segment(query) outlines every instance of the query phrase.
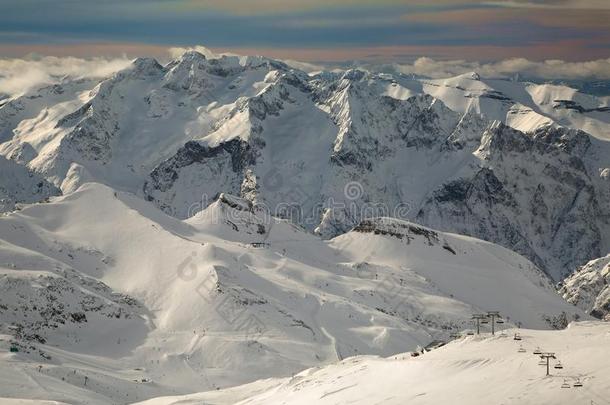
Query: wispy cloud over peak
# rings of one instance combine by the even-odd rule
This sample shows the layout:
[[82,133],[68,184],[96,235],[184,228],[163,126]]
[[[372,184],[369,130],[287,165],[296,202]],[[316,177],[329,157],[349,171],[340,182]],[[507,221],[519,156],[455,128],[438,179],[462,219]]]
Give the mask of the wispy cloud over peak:
[[552,80],[557,79],[603,79],[610,80],[610,58],[581,62],[568,62],[561,60],[532,61],[524,58],[513,58],[491,63],[484,63],[461,60],[441,61],[426,57],[416,59],[412,64],[395,64],[393,68],[402,73],[422,75],[434,78],[440,78],[459,75],[468,72],[475,71],[485,77],[509,77],[519,74],[528,77]]
[[55,84],[67,76],[73,78],[101,78],[106,77],[117,71],[126,67],[132,62],[128,58],[107,58],[99,57],[87,59],[71,57],[61,57],[32,55],[27,58],[0,59],[0,93],[15,95],[23,93],[33,88],[46,84]]

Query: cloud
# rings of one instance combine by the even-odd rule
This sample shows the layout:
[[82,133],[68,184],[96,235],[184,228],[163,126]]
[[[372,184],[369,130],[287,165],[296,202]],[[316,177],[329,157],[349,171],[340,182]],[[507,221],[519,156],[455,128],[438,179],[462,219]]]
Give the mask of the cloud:
[[341,8],[393,6],[428,8],[451,7],[464,7],[469,8],[488,5],[509,8],[583,9],[595,10],[602,9],[610,9],[610,3],[606,0],[494,0],[436,0],[432,3],[428,0],[311,0],[307,1],[299,0],[259,0],[255,1],[233,0],[177,0],[166,5],[169,10],[220,10],[238,14],[258,14],[296,12],[309,10]]
[[492,28],[499,23],[508,23],[515,24],[519,22],[524,22],[533,26],[548,27],[573,28],[585,31],[595,29],[606,31],[610,20],[610,8],[597,10],[556,8],[509,8],[500,10],[495,8],[462,9],[428,12],[409,13],[401,17],[407,22],[430,23],[442,26],[451,25],[471,27],[476,26],[488,26]]
[[[311,0],[307,1],[299,0],[258,0],[254,1],[234,0],[178,0],[169,6],[174,10],[185,10],[189,11],[204,10],[218,10],[243,15],[251,15],[275,13],[284,13],[299,12],[323,9],[337,9],[339,8],[350,9],[361,7],[367,8],[400,6],[399,7],[409,6],[424,7],[430,7],[430,0]],[[472,3],[479,4],[485,2],[482,0],[478,0],[467,2],[460,0],[435,0],[433,7],[444,6],[460,5],[464,3],[468,4]]]
[[[471,0],[245,0],[62,0],[50,1],[0,0],[10,5],[5,13],[0,13],[0,55],[18,57],[32,51],[47,55],[83,57],[105,55],[120,55],[119,50],[133,56],[136,46],[142,48],[137,52],[158,57],[159,48],[196,44],[203,40],[213,48],[248,48],[274,52],[292,52],[291,59],[323,60],[327,58],[366,58],[370,55],[379,55],[387,59],[393,55],[426,56],[437,58],[495,60],[516,57],[539,59],[587,60],[610,57],[610,0],[529,0],[525,1]],[[300,50],[311,57],[299,57]]]
[[278,59],[290,59],[316,63],[325,62],[347,62],[355,60],[379,64],[384,63],[409,63],[417,58],[424,56],[439,60],[462,60],[499,61],[514,58],[526,58],[530,60],[541,60],[560,59],[570,61],[581,61],[603,59],[608,58],[608,50],[594,42],[592,47],[590,41],[580,39],[574,40],[557,39],[552,43],[534,42],[525,46],[515,45],[399,45],[377,46],[362,46],[296,47],[270,47],[266,48],[252,47],[225,47],[217,51],[221,52],[226,51],[242,55],[262,55]]
[[532,61],[524,58],[513,58],[491,63],[470,62],[462,60],[444,61],[435,60],[427,57],[421,57],[411,64],[399,64],[371,67],[381,69],[393,69],[404,74],[414,74],[436,78],[441,78],[453,76],[473,71],[477,72],[485,77],[511,77],[517,74],[527,77],[551,80],[556,79],[599,79],[610,80],[610,58],[583,62],[568,62],[561,60]]
[[513,1],[501,0],[503,1],[490,1],[483,4],[486,4],[503,7],[522,8],[533,8],[556,9],[584,9],[593,10],[610,9],[610,3],[606,0],[543,0],[533,1],[529,0]]
[[[155,10],[167,13],[191,13],[215,11],[235,15],[260,15],[300,13],[305,13],[318,10],[344,10],[350,12],[359,9],[377,9],[382,8],[393,9],[404,8],[418,10],[437,10],[457,8],[462,9],[472,9],[478,7],[491,7],[526,9],[568,9],[593,10],[610,9],[610,2],[606,0],[433,0],[336,0],[196,0],[175,0],[171,1],[145,0],[139,0],[138,5],[156,5]],[[134,3],[126,0],[127,5]]]
[[170,58],[174,59],[178,58],[188,51],[194,51],[198,52],[202,54],[208,58],[217,58],[222,55],[228,53],[216,53],[206,47],[199,45],[189,47],[169,47],[168,51]]
[[71,57],[38,56],[34,55],[27,58],[0,59],[0,94],[4,93],[13,96],[21,94],[33,88],[43,85],[57,83],[67,76],[73,78],[101,78],[106,77],[117,71],[126,67],[130,64],[131,60],[125,57],[117,58],[110,58],[96,57],[87,59]]

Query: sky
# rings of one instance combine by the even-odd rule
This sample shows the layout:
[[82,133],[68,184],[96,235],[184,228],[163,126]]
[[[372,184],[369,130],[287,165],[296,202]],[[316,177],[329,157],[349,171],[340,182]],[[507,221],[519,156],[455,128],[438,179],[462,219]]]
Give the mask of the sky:
[[458,59],[484,61],[497,61],[517,57],[535,61],[557,59],[574,62],[610,58],[610,0],[534,0],[494,1],[450,0],[211,0],[0,0],[0,57],[22,57],[29,54],[84,57],[121,55],[158,57],[166,53],[168,47],[186,47],[201,44],[214,50],[310,61],[370,60],[388,62],[412,61],[421,56],[442,60]]

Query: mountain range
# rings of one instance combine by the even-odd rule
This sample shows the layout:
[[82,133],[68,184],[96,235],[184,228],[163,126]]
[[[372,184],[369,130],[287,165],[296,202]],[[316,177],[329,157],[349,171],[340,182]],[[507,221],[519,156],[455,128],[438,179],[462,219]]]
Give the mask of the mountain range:
[[[4,103],[0,109],[0,154],[50,183],[40,191],[31,188],[32,197],[5,185],[7,200],[28,201],[58,189],[67,194],[90,180],[139,195],[177,218],[185,219],[205,207],[221,192],[237,195],[269,208],[274,215],[292,217],[292,221],[329,239],[354,227],[372,209],[392,216],[399,206],[402,218],[443,230],[474,236],[500,244],[526,256],[558,282],[588,260],[602,256],[610,250],[610,153],[610,117],[606,101],[562,86],[532,84],[503,80],[484,80],[474,73],[444,80],[430,80],[354,70],[306,74],[279,61],[258,57],[222,57],[212,60],[196,52],[190,52],[164,66],[151,59],[136,59],[132,66],[99,83],[80,79],[43,88]],[[351,182],[358,182],[356,194],[347,199],[343,189]]]
[[[285,62],[262,57],[208,56],[191,51],[164,65],[146,58],[137,59],[127,68],[101,80],[71,78],[0,101],[0,291],[0,361],[3,380],[18,381],[5,396],[72,403],[129,403],[161,396],[220,390],[260,379],[280,378],[358,355],[387,356],[417,350],[472,328],[471,314],[501,311],[506,328],[561,329],[573,322],[608,316],[608,253],[610,249],[610,100],[558,85],[483,78],[475,72],[443,80],[358,69],[305,72]],[[253,397],[268,389],[291,390],[291,382],[270,380],[265,384],[243,388]]]

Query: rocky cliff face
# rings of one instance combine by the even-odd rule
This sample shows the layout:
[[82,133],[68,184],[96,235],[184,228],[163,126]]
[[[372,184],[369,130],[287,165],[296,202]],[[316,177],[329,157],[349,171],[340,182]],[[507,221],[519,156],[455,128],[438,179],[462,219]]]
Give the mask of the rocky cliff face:
[[32,172],[25,167],[5,158],[0,155],[0,172],[2,175],[0,178],[0,213],[14,210],[19,203],[32,203],[45,200],[52,196],[61,194],[60,190],[47,181],[45,178],[38,174]]
[[165,211],[182,218],[190,217],[212,202],[212,198],[223,192],[240,193],[240,185],[244,179],[246,168],[255,163],[252,147],[246,142],[235,139],[212,148],[194,141],[189,142],[183,147],[177,151],[176,155],[163,162],[151,172],[150,179],[144,185],[143,191],[149,200],[154,202]]
[[601,319],[610,320],[610,255],[593,260],[581,267],[573,274],[564,281],[561,286],[560,292],[567,301],[579,307],[593,316]]
[[[581,132],[572,132],[568,138],[552,129],[540,130],[532,135],[527,135],[497,123],[484,132],[479,149],[475,153],[480,159],[479,166],[467,175],[451,180],[435,191],[418,212],[417,217],[419,221],[436,227],[495,241],[525,255],[542,267],[557,280],[565,277],[572,268],[601,253],[601,234],[604,228],[597,222],[601,211],[594,185],[581,158],[589,145],[588,136]],[[565,255],[567,251],[572,252],[569,256]]]
[[[71,82],[10,101],[0,106],[1,155],[28,167],[68,193],[86,181],[94,180],[138,194],[174,216],[185,218],[206,207],[221,192],[237,194],[328,238],[347,231],[363,220],[375,216],[392,216],[493,241],[527,256],[557,281],[582,263],[610,251],[610,160],[610,143],[583,132],[573,123],[584,122],[583,127],[593,128],[593,124],[548,106],[547,100],[570,93],[559,86],[548,87],[514,82],[488,81],[475,74],[438,81],[371,73],[356,69],[308,75],[281,62],[263,58],[223,57],[211,60],[192,51],[163,67],[151,59],[137,59],[132,66],[84,92],[89,82]],[[576,93],[578,103],[595,104],[595,100]],[[560,119],[576,128],[563,128],[554,121]],[[596,134],[604,124],[595,120]],[[589,114],[571,109],[569,114]],[[521,96],[530,93],[530,102]],[[499,117],[505,124],[491,120]]]

